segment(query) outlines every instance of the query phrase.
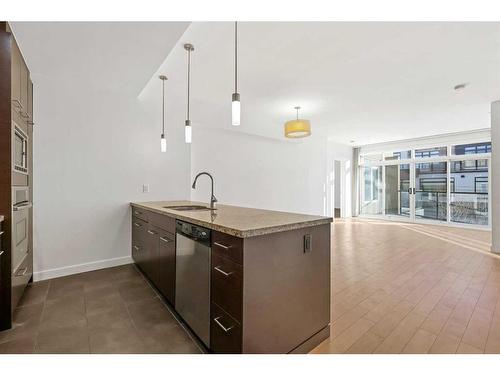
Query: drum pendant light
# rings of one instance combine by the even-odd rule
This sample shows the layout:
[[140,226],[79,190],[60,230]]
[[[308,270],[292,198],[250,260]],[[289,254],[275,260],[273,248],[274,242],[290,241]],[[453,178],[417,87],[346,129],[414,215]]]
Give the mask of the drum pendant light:
[[232,126],[239,126],[240,124],[241,111],[240,96],[238,92],[238,54],[237,47],[238,43],[237,42],[237,22],[235,22],[235,58],[234,56],[235,66],[234,70],[235,74],[235,80],[234,78],[235,88],[234,92],[232,95]]
[[194,45],[188,43],[183,45],[188,54],[187,75],[187,118],[185,122],[185,142],[189,144],[192,142],[192,130],[190,118],[190,60],[191,52],[194,51]]
[[167,148],[166,140],[165,135],[165,82],[168,78],[164,75],[160,75],[159,77],[162,81],[162,130],[160,142],[161,150],[162,153],[165,153]]
[[311,135],[311,126],[309,120],[299,119],[299,109],[302,107],[296,106],[296,119],[294,120],[287,121],[284,126],[284,131],[285,137],[290,138],[301,138],[306,137]]

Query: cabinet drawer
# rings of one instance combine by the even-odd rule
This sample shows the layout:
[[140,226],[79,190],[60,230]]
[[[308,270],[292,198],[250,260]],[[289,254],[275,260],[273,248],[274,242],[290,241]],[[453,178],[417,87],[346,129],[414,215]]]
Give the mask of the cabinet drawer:
[[149,222],[155,226],[173,234],[175,234],[175,219],[164,215],[149,211],[148,214]]
[[132,221],[132,257],[134,261],[139,267],[143,268],[143,263],[145,256],[146,246],[145,248],[146,242],[146,231],[147,223],[142,220],[138,219],[134,217]]
[[159,231],[159,251],[158,255],[159,257],[158,261],[159,267],[159,283],[158,288],[162,295],[173,305],[175,304],[175,289],[176,267],[176,256],[174,235],[161,229]]
[[148,216],[146,210],[141,209],[136,207],[132,207],[133,216],[142,220],[146,222],[148,222]]
[[242,287],[243,271],[242,266],[228,259],[212,254],[212,258],[211,263],[212,267],[211,274],[211,300],[219,306],[221,307],[235,319],[240,322],[242,317]]
[[228,258],[239,264],[243,264],[243,239],[225,234],[217,231],[212,231],[212,254],[214,254],[223,257]]
[[12,309],[14,310],[22,296],[25,288],[29,281],[32,275],[33,271],[33,260],[32,253],[28,253],[23,260],[19,266],[15,268],[12,274]]
[[210,349],[215,353],[241,353],[242,343],[242,333],[241,326],[222,309],[214,303],[211,303],[211,313],[210,336]]
[[28,252],[29,226],[29,210],[25,210],[15,211],[12,216],[12,257],[11,255],[12,270],[18,267]]

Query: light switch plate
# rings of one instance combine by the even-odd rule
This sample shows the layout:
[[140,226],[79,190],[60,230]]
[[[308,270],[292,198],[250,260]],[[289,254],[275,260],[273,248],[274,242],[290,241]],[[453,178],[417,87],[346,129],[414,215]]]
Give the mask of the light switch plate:
[[142,192],[145,193],[149,193],[149,185],[147,184],[143,184],[142,187]]

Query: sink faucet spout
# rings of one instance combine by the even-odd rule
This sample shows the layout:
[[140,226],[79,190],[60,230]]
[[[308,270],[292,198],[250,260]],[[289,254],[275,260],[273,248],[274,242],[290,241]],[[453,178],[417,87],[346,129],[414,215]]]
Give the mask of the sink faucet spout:
[[197,174],[193,182],[192,187],[194,190],[196,187],[196,183],[198,178],[202,175],[207,175],[211,180],[211,192],[210,209],[213,210],[215,209],[215,204],[217,201],[217,199],[214,194],[214,182],[213,178],[211,174],[207,172],[201,172]]

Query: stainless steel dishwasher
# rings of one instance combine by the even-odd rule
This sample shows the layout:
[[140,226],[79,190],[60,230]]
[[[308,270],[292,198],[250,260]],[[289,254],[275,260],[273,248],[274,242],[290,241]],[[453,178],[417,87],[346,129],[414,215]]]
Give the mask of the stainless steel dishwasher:
[[176,221],[176,273],[175,296],[175,309],[206,346],[210,347],[210,286],[211,256],[211,231],[205,228],[181,221]]

